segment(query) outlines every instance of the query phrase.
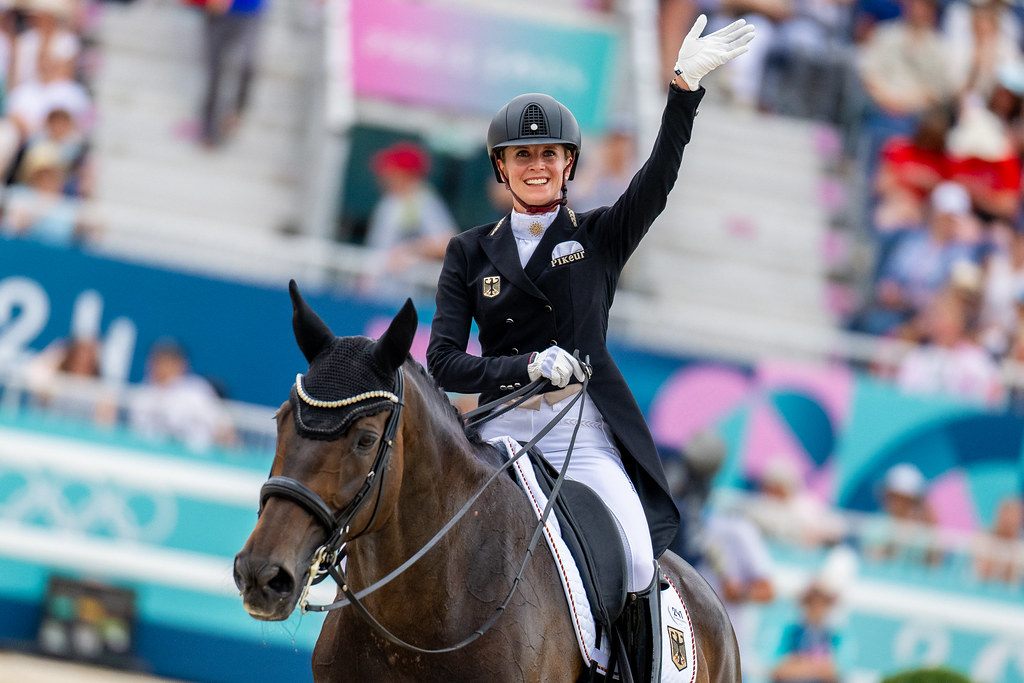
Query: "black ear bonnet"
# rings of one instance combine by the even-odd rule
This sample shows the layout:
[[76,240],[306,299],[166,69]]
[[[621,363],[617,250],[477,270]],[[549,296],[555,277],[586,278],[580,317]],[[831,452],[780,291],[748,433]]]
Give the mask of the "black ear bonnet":
[[298,376],[289,396],[297,432],[304,438],[327,440],[337,439],[345,433],[356,420],[394,408],[395,375],[393,371],[386,371],[379,366],[373,353],[374,341],[364,337],[335,337],[312,361],[306,374]]
[[398,384],[396,373],[407,358],[416,332],[417,316],[413,303],[408,299],[377,342],[365,337],[337,337],[303,299],[294,280],[288,285],[293,307],[293,328],[298,346],[310,364],[306,375],[298,375],[289,397],[297,432],[304,438],[334,440],[345,434],[355,420],[394,408],[403,399],[394,393]]

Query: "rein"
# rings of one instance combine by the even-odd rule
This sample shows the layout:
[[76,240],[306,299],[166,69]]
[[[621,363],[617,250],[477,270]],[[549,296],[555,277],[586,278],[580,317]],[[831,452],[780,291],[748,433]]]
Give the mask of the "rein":
[[[361,617],[383,637],[401,647],[423,654],[437,654],[455,651],[472,643],[492,627],[514,596],[540,538],[565,477],[583,415],[584,401],[592,372],[589,362],[581,362],[585,372],[581,389],[559,413],[505,463],[496,469],[455,515],[419,550],[391,573],[356,594],[350,589],[342,563],[345,556],[347,543],[366,532],[376,518],[384,483],[384,474],[397,430],[405,393],[400,367],[396,374],[396,406],[389,418],[376,458],[359,492],[339,514],[335,515],[321,497],[297,480],[286,477],[271,477],[261,491],[261,509],[270,496],[283,497],[300,505],[328,530],[329,538],[314,554],[307,582],[299,601],[302,611],[325,612],[351,605]],[[546,506],[535,528],[521,565],[507,594],[491,616],[471,634],[454,645],[436,649],[421,648],[405,641],[392,633],[371,614],[360,601],[402,574],[438,543],[468,511],[493,481],[501,475],[558,424],[578,401],[580,406],[564,462],[554,483]],[[539,392],[547,380],[540,378],[511,394],[466,413],[463,417],[471,427],[480,425],[512,409]],[[359,533],[345,541],[351,520],[366,501],[366,496],[373,487],[376,473],[382,474],[372,519]],[[335,580],[345,598],[326,605],[308,605],[306,596],[310,587],[324,580],[329,575]],[[508,403],[502,409],[486,414],[499,403]]]

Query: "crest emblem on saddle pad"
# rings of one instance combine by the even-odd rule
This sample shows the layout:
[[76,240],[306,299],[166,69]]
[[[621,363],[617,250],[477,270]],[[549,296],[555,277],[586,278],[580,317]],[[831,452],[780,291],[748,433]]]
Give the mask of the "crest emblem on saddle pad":
[[501,286],[500,276],[483,277],[483,296],[489,298],[495,298],[500,292],[500,284]]
[[683,632],[677,629],[671,627],[667,627],[670,645],[671,660],[679,671],[683,670],[688,666],[686,651],[686,646]]

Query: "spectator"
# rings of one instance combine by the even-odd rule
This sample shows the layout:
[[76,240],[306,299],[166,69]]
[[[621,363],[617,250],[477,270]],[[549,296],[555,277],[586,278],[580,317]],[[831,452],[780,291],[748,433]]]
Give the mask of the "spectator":
[[832,610],[837,600],[837,589],[827,581],[815,578],[807,585],[799,596],[801,616],[798,622],[787,627],[783,634],[780,646],[781,660],[772,672],[771,679],[774,683],[836,683],[840,680],[837,664],[837,653],[839,645],[839,636],[829,623]]
[[950,290],[933,301],[925,313],[923,327],[926,337],[926,343],[910,351],[901,362],[898,373],[898,382],[901,389],[909,393],[944,396],[981,404],[993,404],[1002,397],[998,368],[985,349],[972,338],[973,328],[964,307],[964,300]]
[[75,78],[76,64],[81,48],[78,36],[68,28],[74,13],[74,0],[30,0],[27,4],[28,14],[28,27],[16,37],[14,62],[15,70],[14,84],[19,85],[41,80],[42,62],[48,61],[60,80],[71,80]]
[[757,630],[755,605],[770,603],[774,598],[773,566],[768,549],[757,527],[748,519],[737,512],[710,512],[705,521],[704,559],[698,569],[725,604],[738,641],[742,660],[746,663],[755,661],[754,638]]
[[877,173],[873,181],[877,200],[872,222],[876,230],[886,235],[924,223],[928,197],[937,185],[949,176],[951,162],[946,146],[946,138],[953,125],[954,117],[950,107],[936,106],[925,112],[918,121],[912,136],[894,136],[883,145]]
[[710,0],[716,7],[714,23],[723,26],[740,17],[755,28],[759,39],[751,42],[749,51],[744,60],[733,60],[724,67],[734,103],[745,108],[755,108],[759,102],[766,62],[773,47],[779,40],[777,36],[778,27],[793,17],[795,7],[794,0]]
[[852,13],[851,0],[793,0],[793,13],[780,23],[766,63],[760,95],[761,107],[770,111],[838,123],[848,114],[846,110],[853,49],[850,33]]
[[997,223],[992,226],[990,240],[990,252],[984,263],[983,296],[979,323],[980,329],[979,340],[994,357],[1002,357],[1008,352],[1020,319],[1017,309],[1019,295],[1024,292],[1024,233],[1005,224]]
[[820,501],[803,488],[803,483],[799,473],[791,461],[775,457],[764,470],[760,483],[760,494],[750,504],[748,511],[750,517],[768,539],[796,546],[812,547],[831,546],[840,540],[844,533],[844,521]]
[[882,484],[882,515],[869,522],[862,531],[862,551],[865,558],[872,561],[899,561],[917,564],[937,564],[943,557],[937,546],[933,527],[934,521],[926,503],[927,484],[919,469],[910,463],[899,463],[888,470]]
[[17,32],[17,17],[11,2],[1,2],[0,7],[0,95],[5,95],[14,85],[14,76],[13,72],[14,60],[14,45]]
[[190,371],[185,351],[175,342],[164,339],[154,344],[149,354],[146,380],[131,403],[129,416],[131,427],[145,438],[178,442],[195,451],[206,451],[214,445],[232,443],[234,436],[227,415],[216,392],[210,383]]
[[112,425],[117,419],[117,405],[115,399],[95,381],[101,378],[100,353],[100,342],[94,338],[76,337],[68,340],[60,340],[50,345],[36,356],[26,369],[26,380],[35,403],[50,412],[65,417],[89,419],[103,425]]
[[991,111],[975,96],[965,98],[957,123],[949,134],[948,147],[952,160],[949,179],[965,186],[970,195],[974,209],[985,221],[1000,220],[1013,224],[1019,211],[1022,174],[1021,162],[1014,145],[1010,131],[995,113]]
[[1024,95],[1024,63],[1012,63],[1003,65],[998,71],[996,84],[988,100],[988,109],[1001,120],[1010,139],[1014,150],[1019,157],[1024,153]]
[[946,31],[946,41],[949,49],[951,76],[955,91],[962,95],[967,93],[987,100],[995,86],[999,69],[1005,65],[1020,62],[1022,55],[1014,37],[1001,29],[1001,22],[1009,17],[1002,0],[970,0],[969,3],[957,2],[953,5],[970,5],[969,32]]
[[975,556],[974,567],[976,576],[985,581],[1000,582],[1016,586],[1021,584],[1024,579],[1024,513],[1024,502],[1018,497],[1012,497],[1003,500],[998,507],[995,520],[991,530],[982,534],[975,544],[974,551]]
[[[25,146],[25,155],[30,157],[33,149],[40,145],[52,145],[58,150],[61,166],[65,174],[66,182],[63,189],[65,194],[72,196],[88,195],[90,183],[86,173],[85,157],[86,153],[86,140],[69,111],[62,108],[57,108],[50,111],[47,115],[42,129],[30,137]],[[16,177],[23,175],[16,169]]]
[[659,0],[658,22],[661,65],[662,73],[671,73],[676,62],[679,47],[678,42],[678,36],[685,35],[694,22],[701,10],[697,0]]
[[0,220],[0,234],[5,234],[25,237],[67,247],[87,233],[88,227],[82,216],[80,202],[63,194],[65,174],[59,148],[51,142],[34,146],[26,156],[21,166],[24,182],[9,188],[4,199],[2,216]]
[[635,158],[635,143],[633,135],[622,127],[612,130],[605,135],[598,155],[592,160],[585,161],[578,170],[573,185],[574,206],[577,210],[582,212],[603,206],[610,206],[626,189],[637,169]]
[[874,301],[862,315],[857,324],[863,331],[875,334],[887,334],[923,310],[945,287],[955,264],[959,261],[974,261],[976,245],[972,243],[976,236],[971,217],[969,196],[961,185],[946,182],[936,187],[931,194],[930,209],[926,230],[912,230],[900,236],[891,252],[881,266],[874,292]]
[[455,223],[444,203],[426,180],[430,169],[430,160],[425,150],[412,142],[398,142],[376,153],[371,160],[371,168],[382,190],[382,197],[374,208],[369,221],[366,244],[374,252],[370,275],[363,287],[377,289],[392,284],[412,267],[423,261],[440,261],[444,256],[448,241],[457,232]]
[[[204,20],[204,53],[206,61],[206,83],[200,116],[202,143],[209,148],[216,147],[239,126],[248,103],[254,74],[259,31],[265,7],[265,0],[206,0]],[[237,84],[229,100],[230,109],[222,114],[222,87],[227,71],[230,56],[237,52],[239,57],[239,72],[237,76]]]
[[873,166],[884,141],[895,134],[909,135],[913,131],[917,118],[929,109],[946,101],[952,94],[953,84],[949,74],[946,50],[936,26],[938,9],[936,0],[902,0],[903,17],[879,25],[862,46],[858,62],[860,79],[869,100],[869,107],[863,124],[869,173],[873,173]]
[[67,111],[74,119],[77,127],[81,130],[88,130],[92,110],[92,102],[85,88],[79,83],[65,76],[58,61],[45,57],[40,57],[38,78],[21,83],[11,91],[6,112],[16,125],[23,141],[43,129],[48,114],[58,108]]
[[676,538],[670,547],[686,561],[696,567],[702,564],[705,549],[706,537],[704,526],[707,503],[711,492],[713,478],[726,458],[726,444],[716,432],[710,429],[705,429],[693,435],[676,458],[675,454],[665,459],[666,475],[674,499],[680,512],[680,523]]

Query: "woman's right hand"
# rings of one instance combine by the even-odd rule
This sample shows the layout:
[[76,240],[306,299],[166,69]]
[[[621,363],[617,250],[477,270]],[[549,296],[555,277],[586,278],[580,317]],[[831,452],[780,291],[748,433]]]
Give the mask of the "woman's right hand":
[[530,380],[534,381],[540,377],[548,378],[554,386],[561,388],[565,387],[574,375],[579,382],[584,380],[584,373],[579,361],[565,350],[557,346],[553,346],[532,355],[528,365],[528,373]]

